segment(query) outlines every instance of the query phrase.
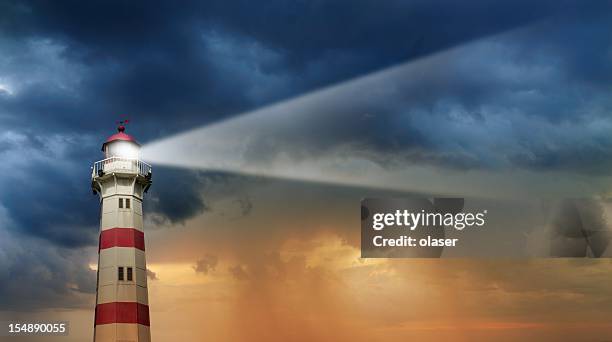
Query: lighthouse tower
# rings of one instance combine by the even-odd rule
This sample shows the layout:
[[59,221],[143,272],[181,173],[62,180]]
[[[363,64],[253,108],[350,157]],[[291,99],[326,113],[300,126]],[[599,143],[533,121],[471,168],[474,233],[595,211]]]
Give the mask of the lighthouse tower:
[[119,341],[132,341],[137,342],[150,341],[150,330],[143,222],[142,200],[151,184],[152,168],[139,159],[139,144],[129,135],[125,133],[125,126],[119,125],[117,133],[109,137],[102,146],[105,159],[95,162],[92,169],[92,189],[100,197],[100,227],[94,336],[94,342]]

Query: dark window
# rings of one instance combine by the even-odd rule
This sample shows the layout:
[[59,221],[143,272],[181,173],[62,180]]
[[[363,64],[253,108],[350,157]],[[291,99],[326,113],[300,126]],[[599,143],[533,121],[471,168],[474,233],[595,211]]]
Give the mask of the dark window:
[[118,280],[123,281],[124,279],[124,268],[122,267],[118,267]]
[[119,208],[123,208],[123,198],[119,198]]
[[131,202],[129,198],[126,198],[125,201],[126,207],[125,205],[126,209],[130,209],[130,202]]
[[132,281],[133,279],[133,271],[132,267],[127,267],[127,281]]

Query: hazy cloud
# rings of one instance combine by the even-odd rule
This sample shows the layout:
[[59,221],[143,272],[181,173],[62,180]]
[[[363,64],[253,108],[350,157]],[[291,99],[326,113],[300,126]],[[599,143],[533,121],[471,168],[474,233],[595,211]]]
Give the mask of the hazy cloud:
[[197,261],[195,266],[194,267],[195,272],[197,273],[210,274],[208,273],[215,270],[218,263],[218,257],[213,255],[208,254],[204,256],[204,257]]
[[147,276],[150,280],[158,280],[159,278],[157,276],[156,272],[154,272],[147,268],[146,272]]

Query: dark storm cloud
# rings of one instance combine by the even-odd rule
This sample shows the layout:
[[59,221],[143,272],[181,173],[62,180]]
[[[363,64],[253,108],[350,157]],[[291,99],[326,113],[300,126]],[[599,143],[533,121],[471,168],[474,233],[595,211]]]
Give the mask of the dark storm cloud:
[[[607,43],[599,32],[609,27],[599,3],[501,2],[494,5],[478,1],[460,5],[442,2],[390,2],[383,6],[366,1],[350,2],[307,2],[287,3],[216,2],[183,4],[136,2],[75,2],[5,2],[0,15],[1,45],[6,54],[0,65],[7,88],[0,97],[1,122],[19,132],[26,129],[32,136],[88,132],[88,148],[100,143],[119,114],[131,115],[137,125],[130,131],[144,140],[228,115],[290,95],[432,53],[474,39],[542,20],[555,19],[550,23],[520,36],[513,43],[528,48],[539,47],[541,60],[554,53],[551,65],[568,70],[563,81],[600,84],[610,63],[603,57],[596,57],[596,63],[587,63],[589,56],[606,56],[599,51]],[[448,150],[447,141],[430,137],[414,122],[436,114],[442,100],[483,120],[482,105],[492,101],[506,107],[520,99],[511,96],[518,85],[494,79],[479,78],[477,68],[447,69],[452,78],[423,78],[418,86],[399,90],[399,95],[383,107],[363,105],[346,109],[348,115],[373,113],[374,120],[363,119],[361,124],[332,124],[304,143],[327,146],[326,139],[348,140],[366,130],[382,133],[365,142],[379,150],[410,150],[406,157],[414,162],[466,168],[481,165],[483,157],[468,151]],[[77,179],[42,161],[27,166],[23,171],[32,174],[44,170],[45,182],[34,182],[23,189],[6,184],[2,200],[23,230],[70,246],[93,242],[92,234],[70,235],[73,226],[92,227],[96,225],[84,203],[86,176]],[[171,222],[180,222],[205,210],[206,204],[194,188],[195,177],[187,172],[158,169],[150,209]],[[538,147],[538,153],[510,151],[510,161],[528,167],[579,167],[589,161],[588,153],[578,165],[568,164],[568,157],[557,158],[558,150],[548,151]],[[576,113],[577,96],[529,100],[523,111],[552,118]],[[25,205],[29,194],[45,193],[48,201],[37,201],[33,215]],[[72,157],[75,163],[88,164],[94,153],[79,148]],[[74,213],[54,209],[57,204],[70,203],[73,196],[77,198]],[[404,122],[406,106],[423,110]],[[533,56],[522,50],[517,57],[530,62]],[[399,131],[388,131],[390,125]]]
[[[473,39],[522,25],[577,6],[559,5],[553,2],[500,2],[493,6],[483,1],[461,4],[442,2],[389,2],[383,6],[366,1],[322,2],[268,2],[264,4],[249,2],[188,2],[178,6],[171,2],[159,2],[154,6],[147,2],[32,2],[5,4],[0,24],[6,35],[22,41],[47,39],[58,47],[57,56],[84,70],[78,83],[78,99],[53,93],[53,89],[46,88],[46,93],[22,93],[25,118],[47,121],[39,108],[31,108],[34,104],[51,102],[53,112],[81,113],[80,129],[96,130],[84,117],[111,120],[121,113],[128,113],[142,122],[144,138],[164,133],[159,124],[162,120],[169,129],[184,128],[193,123],[202,123],[261,104],[427,54]],[[248,95],[275,82],[283,83],[263,96]],[[235,66],[243,64],[249,66],[243,73]]]
[[[97,239],[98,221],[97,199],[85,197],[92,193],[83,188],[82,184],[75,184],[73,180],[67,179],[64,174],[58,174],[52,175],[53,170],[42,164],[32,166],[37,170],[47,173],[49,177],[56,176],[54,184],[36,181],[29,182],[26,186],[16,187],[5,186],[0,197],[0,201],[10,208],[11,217],[15,222],[20,230],[29,234],[49,239],[58,244],[65,246],[73,246],[94,245]],[[80,201],[79,198],[88,198],[88,201]],[[35,173],[34,170],[24,170]],[[87,177],[81,179],[86,181]]]
[[[609,112],[609,44],[610,23],[603,2],[582,2],[474,1],[469,3],[446,1],[390,2],[354,1],[180,2],[13,1],[0,3],[0,171],[6,176],[0,182],[0,206],[9,218],[1,224],[12,234],[37,237],[24,250],[12,252],[24,259],[0,258],[6,264],[0,270],[11,270],[0,278],[0,293],[16,302],[24,299],[13,294],[36,293],[29,305],[72,305],[75,292],[91,293],[92,276],[84,262],[74,262],[64,254],[75,248],[95,244],[98,223],[97,200],[89,190],[89,164],[100,158],[99,145],[114,130],[113,123],[123,114],[135,122],[127,131],[144,142],[376,70],[412,60],[483,37],[544,20],[547,24],[501,42],[511,47],[511,54],[495,49],[465,56],[457,65],[452,59],[433,77],[423,77],[410,88],[398,88],[398,94],[388,104],[347,108],[346,116],[357,114],[362,121],[347,120],[323,127],[303,142],[310,154],[339,142],[354,141],[353,136],[374,131],[365,142],[376,151],[409,151],[404,157],[414,162],[464,168],[487,166],[491,154],[481,149],[491,142],[483,130],[505,141],[518,140],[520,148],[501,149],[500,154],[519,167],[584,171],[585,165],[604,171],[610,158],[608,132],[594,131],[592,118]],[[215,198],[223,198],[209,183],[232,179],[156,167],[146,211],[159,222],[180,223],[209,209]],[[491,112],[510,117],[519,112],[522,119],[513,124],[519,135],[508,135],[491,123]],[[248,214],[251,206],[248,196],[235,202],[239,216]],[[42,284],[45,292],[17,291],[14,284]],[[582,123],[577,127],[557,125],[570,121]],[[427,133],[431,128],[445,133],[434,137]],[[34,270],[24,266],[37,264],[38,259],[46,261]],[[480,131],[462,130],[464,126],[480,127]],[[500,58],[513,57],[506,63],[495,63]],[[246,271],[241,268],[234,271],[237,278]],[[212,199],[202,198],[202,187]],[[0,245],[0,253],[10,248]],[[7,281],[16,276],[21,282]],[[252,156],[262,158],[258,150]]]
[[[609,14],[587,17],[561,15],[512,32],[469,44],[422,60],[408,63],[380,75],[378,81],[365,79],[345,84],[340,87],[262,112],[260,123],[250,121],[241,128],[238,123],[231,128],[247,135],[248,146],[244,156],[248,162],[272,163],[276,157],[288,155],[298,161],[327,154],[338,149],[341,156],[362,156],[385,167],[406,167],[404,163],[462,169],[489,168],[519,168],[540,171],[563,171],[602,175],[612,166],[612,138],[608,133],[612,123],[609,118],[612,102],[609,96],[611,76],[612,60],[601,56],[609,56],[611,42],[600,37],[612,27]],[[589,45],[587,53],[576,51],[575,40],[579,45]]]
[[[276,3],[228,2],[184,3],[181,7],[171,3],[125,2],[24,2],[2,3],[0,45],[6,53],[0,60],[1,82],[8,88],[0,95],[1,122],[19,133],[34,136],[87,132],[87,146],[61,156],[79,165],[90,164],[99,144],[119,115],[128,114],[137,124],[129,131],[144,141],[179,129],[217,119],[264,103],[422,56],[484,36],[543,20],[555,19],[508,42],[518,46],[517,63],[550,58],[552,67],[567,69],[558,81],[587,83],[597,87],[610,64],[600,50],[607,45],[601,33],[610,25],[598,1],[586,5],[575,2],[498,2],[495,6],[479,1],[463,4],[440,2],[389,2],[383,6],[366,1]],[[363,120],[349,125],[343,120],[316,130],[317,136],[302,143],[309,149],[326,148],[336,140],[343,142],[373,131],[365,143],[379,151],[408,151],[404,156],[413,162],[465,168],[483,166],[483,156],[471,150],[483,140],[464,141],[462,150],[449,148],[457,138],[453,133],[442,139],[430,136],[421,126],[433,116],[447,116],[450,108],[457,108],[483,121],[482,105],[508,107],[520,101],[524,112],[551,118],[575,115],[580,94],[568,94],[547,85],[545,74],[538,90],[562,94],[532,99],[517,98],[516,94],[529,79],[514,84],[505,79],[480,77],[477,73],[494,74],[499,66],[492,62],[475,64],[490,69],[453,68],[451,60],[439,79],[428,76],[402,90],[386,105],[361,103],[343,109],[349,117],[357,111]],[[44,170],[44,181],[32,182],[25,187],[5,183],[2,201],[22,230],[68,245],[93,243],[94,207],[87,205],[86,172],[80,178],[43,161],[30,163],[22,172],[33,175]],[[180,222],[207,209],[195,186],[198,178],[187,172],[157,169],[150,210],[171,222]],[[558,157],[559,149],[545,150],[538,140],[525,151],[508,151],[510,161],[526,167],[581,167],[592,159],[587,145],[579,163],[567,156]],[[35,194],[45,194],[46,201],[37,200],[32,214],[26,202]],[[87,234],[70,234],[74,226],[86,227]],[[55,210],[73,202],[75,211]],[[608,153],[593,158],[607,159]],[[382,157],[381,163],[395,162]],[[596,63],[590,63],[591,56],[596,56]],[[538,55],[529,54],[534,47]]]
[[[4,162],[0,169],[6,175],[0,183],[0,205],[8,209],[9,223],[4,223],[3,228],[48,239],[61,246],[72,247],[95,244],[97,234],[98,218],[97,200],[88,188],[89,172],[80,165],[73,163],[72,156],[82,154],[82,150],[93,147],[75,135],[44,137],[7,131],[0,134],[0,140],[7,148],[0,152],[0,156]],[[16,167],[20,172],[13,172]]]
[[[228,173],[209,171],[187,171],[183,169],[161,167],[155,169],[153,179],[154,184],[147,195],[147,199],[144,203],[144,209],[148,216],[156,225],[167,226],[175,224],[185,224],[186,220],[206,212],[214,211],[218,214],[231,219],[246,216],[251,212],[253,205],[249,197],[243,189],[247,179],[246,177]],[[262,180],[255,178],[248,178],[248,183],[254,183]]]
[[[82,257],[82,252],[41,243],[27,236],[13,235],[0,227],[0,295],[2,299],[1,310],[28,310],[52,307],[65,308],[85,307],[93,305],[91,295],[95,293],[96,281],[96,272],[88,268],[88,260]],[[0,225],[7,224],[6,218],[0,217]]]
[[147,199],[144,203],[144,208],[147,213],[151,213],[154,221],[159,224],[170,223],[183,223],[187,219],[202,213],[209,209],[201,193],[201,188],[203,183],[196,172],[167,168],[162,168],[154,171],[154,186],[152,186]]

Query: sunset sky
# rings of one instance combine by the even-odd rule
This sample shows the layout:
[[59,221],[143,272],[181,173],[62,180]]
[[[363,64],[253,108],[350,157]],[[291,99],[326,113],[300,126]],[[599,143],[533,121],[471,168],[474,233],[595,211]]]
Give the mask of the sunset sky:
[[[369,341],[446,340],[544,341],[612,339],[611,259],[452,258],[440,259],[360,259],[359,203],[363,197],[395,197],[412,192],[465,194],[497,198],[532,199],[540,196],[609,194],[612,189],[612,117],[612,17],[608,2],[455,1],[342,1],[321,1],[83,2],[9,1],[0,3],[0,225],[0,320],[69,320],[69,337],[10,339],[16,341],[83,341],[92,339],[100,204],[90,189],[90,165],[101,158],[100,147],[122,117],[131,119],[126,131],[136,137],[153,156],[154,183],[144,203],[151,331],[153,341]],[[164,141],[192,131],[193,150],[163,150]],[[237,144],[245,149],[238,155],[214,155],[213,144],[224,147]],[[296,171],[316,165],[323,166],[316,175]],[[243,133],[250,130],[256,133],[248,142]]]

